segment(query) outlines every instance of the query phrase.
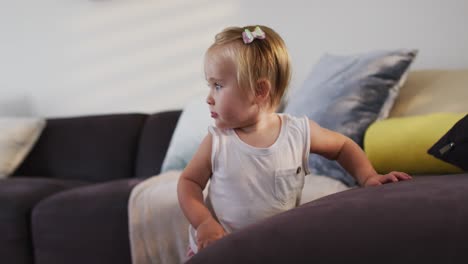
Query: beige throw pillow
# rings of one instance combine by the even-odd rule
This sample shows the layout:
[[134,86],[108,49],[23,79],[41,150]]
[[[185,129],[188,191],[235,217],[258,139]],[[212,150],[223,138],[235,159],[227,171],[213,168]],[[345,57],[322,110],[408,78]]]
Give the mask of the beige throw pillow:
[[46,122],[44,119],[40,118],[12,117],[0,117],[0,179],[8,177],[21,163],[30,151],[40,135],[45,126]]
[[396,117],[411,116],[441,112],[464,113],[468,112],[468,105],[467,101],[468,95],[468,69],[461,70],[426,70],[410,71],[406,83],[400,90],[399,94],[390,113],[390,117]]

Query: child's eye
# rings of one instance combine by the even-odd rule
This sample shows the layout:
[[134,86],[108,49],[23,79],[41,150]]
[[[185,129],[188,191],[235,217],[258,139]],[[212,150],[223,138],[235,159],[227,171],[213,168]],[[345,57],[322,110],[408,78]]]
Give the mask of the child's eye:
[[221,89],[223,87],[218,83],[214,83],[214,88],[217,90]]

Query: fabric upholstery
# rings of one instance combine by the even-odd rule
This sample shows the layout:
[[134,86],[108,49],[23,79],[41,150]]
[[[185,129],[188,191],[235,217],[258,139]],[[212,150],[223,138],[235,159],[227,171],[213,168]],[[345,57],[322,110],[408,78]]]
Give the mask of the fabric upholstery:
[[[140,137],[139,144],[139,148],[136,161],[136,177],[141,177],[145,178],[154,175],[159,174],[164,159],[175,128],[182,110],[177,110],[175,111],[171,111],[158,113],[151,115],[147,118]],[[187,133],[191,133],[188,130]]]
[[468,263],[468,246],[466,242],[468,210],[466,203],[468,196],[468,174],[419,177],[408,181],[374,187],[357,188],[341,192],[313,201],[295,209],[273,217],[233,234],[227,236],[206,248],[190,259],[186,264],[209,263],[237,264],[262,263],[369,263],[377,262],[381,264],[408,263],[445,263],[449,262]]
[[0,181],[0,235],[0,255],[5,263],[25,264],[33,263],[33,251],[32,234],[30,228],[30,218],[31,212],[35,205],[48,196],[57,192],[86,184],[82,182],[65,180],[49,179],[21,178],[13,178]]
[[[129,241],[127,204],[130,192],[140,179],[122,179],[136,176],[145,177],[156,175],[160,167],[180,111],[151,114],[116,114],[48,119],[46,127],[30,153],[18,169],[8,179],[0,180],[0,231],[2,235],[0,241],[0,256],[10,263],[131,263]],[[89,185],[71,190],[62,189],[56,182],[78,187],[73,179],[79,179]]]
[[50,196],[39,203],[34,209],[32,215],[32,230],[34,234],[33,241],[35,248],[35,264],[60,264],[65,263],[72,264],[76,263],[99,264],[105,263],[122,264],[131,263],[129,239],[128,214],[127,204],[131,191],[135,185],[139,183],[140,179],[125,179],[76,188]]
[[32,151],[14,174],[18,176],[40,176],[44,177],[97,182],[133,177],[135,169],[135,158],[141,131],[147,115],[141,114],[115,114],[109,115],[49,119],[46,127]]

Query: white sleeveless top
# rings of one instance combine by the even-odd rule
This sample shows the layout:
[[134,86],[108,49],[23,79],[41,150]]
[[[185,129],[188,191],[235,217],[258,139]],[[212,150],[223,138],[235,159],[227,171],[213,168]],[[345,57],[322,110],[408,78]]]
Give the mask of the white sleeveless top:
[[[293,208],[300,203],[301,192],[304,185],[304,175],[309,174],[308,161],[310,149],[310,139],[309,122],[307,117],[299,118],[284,114],[279,114],[282,121],[280,133],[277,139],[269,148],[259,148],[251,146],[241,140],[233,129],[221,129],[214,127],[209,127],[209,131],[212,135],[212,175],[209,183],[208,194],[205,200],[206,205],[228,234],[258,221]],[[197,250],[195,230],[190,225],[189,232],[190,247],[196,254]]]

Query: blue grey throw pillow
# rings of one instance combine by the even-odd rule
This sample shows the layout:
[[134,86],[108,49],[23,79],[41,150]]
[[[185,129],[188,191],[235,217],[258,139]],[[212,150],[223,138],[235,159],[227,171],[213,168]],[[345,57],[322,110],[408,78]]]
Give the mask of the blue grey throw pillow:
[[164,172],[172,170],[183,170],[187,165],[194,155],[203,139],[208,133],[208,127],[213,124],[213,120],[209,114],[209,109],[206,100],[206,96],[197,96],[190,101],[184,108],[178,121],[172,137],[164,160],[162,164],[161,172]]
[[[350,56],[339,56],[327,54],[322,57],[309,75],[302,87],[293,92],[289,99],[283,112],[298,116],[306,116],[323,127],[339,132],[349,137],[362,147],[364,134],[369,125],[377,119],[386,118],[406,78],[406,74],[418,51],[402,49],[389,51],[378,51]],[[331,177],[339,180],[352,187],[357,184],[352,176],[347,173],[336,161],[332,161],[312,153],[309,158],[309,166],[312,173]],[[313,138],[313,131],[310,132]]]

